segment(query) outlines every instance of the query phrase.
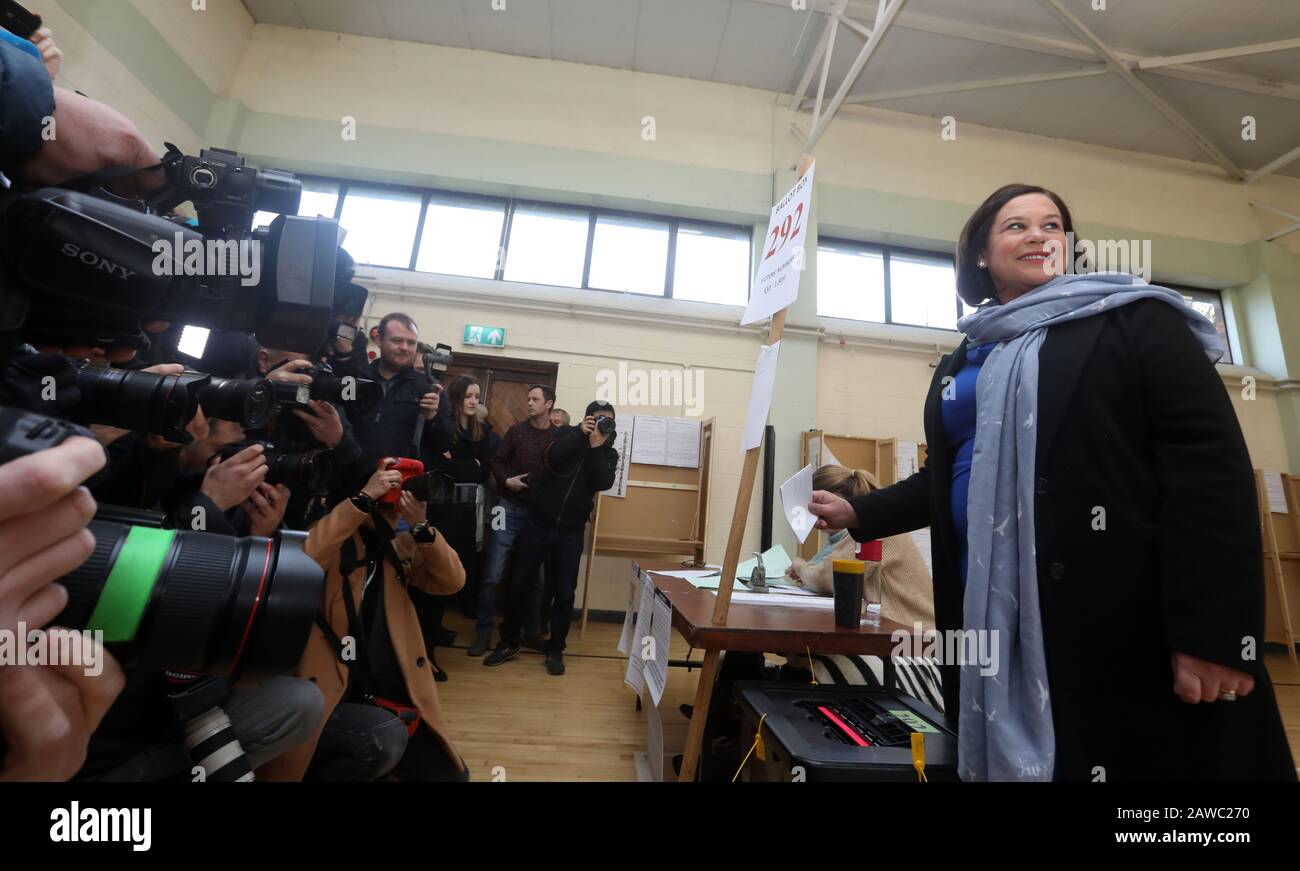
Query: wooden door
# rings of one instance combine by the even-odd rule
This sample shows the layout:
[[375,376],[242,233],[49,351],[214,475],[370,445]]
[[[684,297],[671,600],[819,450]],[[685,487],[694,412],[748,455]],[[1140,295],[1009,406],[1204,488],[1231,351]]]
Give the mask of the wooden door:
[[513,424],[527,417],[527,393],[532,385],[543,384],[555,388],[558,365],[554,363],[484,355],[459,353],[453,355],[453,361],[446,373],[445,382],[458,375],[465,374],[475,377],[481,385],[481,401],[487,405],[489,421],[497,434],[503,436]]

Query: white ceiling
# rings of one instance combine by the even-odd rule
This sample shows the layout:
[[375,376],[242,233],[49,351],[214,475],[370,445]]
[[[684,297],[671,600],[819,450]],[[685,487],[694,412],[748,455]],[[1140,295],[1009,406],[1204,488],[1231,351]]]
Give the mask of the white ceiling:
[[[506,0],[506,12],[493,11],[491,0],[243,0],[257,22],[554,59],[792,92],[828,25],[826,16],[793,10],[791,0]],[[1012,76],[1078,69],[1100,61],[1088,55],[1063,56],[932,32],[937,29],[1025,34],[1080,46],[1078,40],[1036,0],[911,0],[850,91],[851,96]],[[884,108],[935,117],[951,114],[968,123],[1194,160],[1211,159],[1194,142],[1112,72],[1106,75],[872,102]],[[1144,71],[1139,76],[1241,169],[1256,169],[1300,144],[1300,48],[1199,63],[1201,70],[1230,73],[1253,82],[1252,91],[1268,90],[1270,83],[1290,83],[1290,99]],[[1108,0],[1106,12],[1093,11],[1092,0],[1061,0],[1112,52],[1154,58],[1300,37],[1300,0]],[[838,31],[826,90],[833,94],[865,40],[843,25]],[[848,0],[847,15],[871,28],[875,15],[875,0]],[[1243,142],[1242,115],[1256,117],[1258,141]],[[810,10],[828,10],[833,0],[806,0]],[[1300,160],[1278,171],[1300,178]]]

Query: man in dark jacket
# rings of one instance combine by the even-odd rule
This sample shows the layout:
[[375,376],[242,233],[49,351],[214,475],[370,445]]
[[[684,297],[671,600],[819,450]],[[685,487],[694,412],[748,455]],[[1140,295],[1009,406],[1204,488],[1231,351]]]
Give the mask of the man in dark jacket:
[[[373,472],[379,460],[386,457],[402,457],[421,460],[427,468],[433,467],[433,459],[450,449],[452,440],[450,431],[438,417],[440,388],[416,367],[418,328],[410,316],[400,313],[390,313],[381,320],[378,328],[380,355],[370,366],[370,377],[380,385],[384,396],[369,412],[356,421],[356,437],[362,448],[361,462],[365,472]],[[416,448],[418,419],[422,421],[418,435],[420,449]]]
[[542,468],[531,477],[533,494],[529,521],[517,538],[510,588],[510,602],[501,629],[501,641],[483,663],[488,666],[498,665],[518,656],[521,628],[537,624],[540,604],[535,580],[543,561],[549,559],[555,585],[550,637],[546,644],[546,668],[551,675],[562,675],[565,670],[562,655],[571,621],[578,570],[584,543],[584,531],[596,494],[613,486],[619,456],[613,447],[615,410],[609,403],[599,400],[590,403],[580,426],[562,428],[556,438],[544,451]]

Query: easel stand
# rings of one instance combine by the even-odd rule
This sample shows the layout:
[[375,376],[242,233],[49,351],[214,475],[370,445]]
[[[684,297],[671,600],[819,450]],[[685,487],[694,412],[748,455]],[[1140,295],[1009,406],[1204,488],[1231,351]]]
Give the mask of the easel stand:
[[[758,467],[762,445],[760,444],[746,451],[713,614],[713,622],[717,625],[726,625],[747,519],[748,511]],[[709,650],[705,654],[699,680],[678,782],[692,782],[695,778],[721,651]],[[781,340],[787,310],[783,309],[773,315],[766,344],[770,346]],[[801,178],[812,164],[812,155],[804,154],[796,175]]]
[[[1296,644],[1298,640],[1293,622],[1285,565],[1300,562],[1300,487],[1300,478],[1283,474],[1281,479],[1288,506],[1287,522],[1279,522],[1280,515],[1270,511],[1263,471],[1255,470],[1258,505],[1263,536],[1265,575],[1272,574],[1274,581],[1272,595],[1267,595],[1268,604],[1266,621],[1265,640],[1285,643],[1291,663],[1297,664]],[[1274,620],[1274,614],[1281,619]]]

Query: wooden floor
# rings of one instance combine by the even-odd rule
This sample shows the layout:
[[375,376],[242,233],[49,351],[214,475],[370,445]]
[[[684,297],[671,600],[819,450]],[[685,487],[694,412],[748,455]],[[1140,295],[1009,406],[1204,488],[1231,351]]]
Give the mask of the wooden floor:
[[[458,613],[448,613],[445,624],[458,633],[457,647],[438,649],[438,664],[449,674],[449,682],[437,685],[452,736],[469,765],[472,780],[543,781],[636,781],[633,753],[646,750],[645,713],[636,711],[634,694],[622,683],[627,660],[616,651],[622,624],[589,623],[586,639],[580,639],[576,622],[566,650],[566,674],[557,678],[545,672],[542,654],[524,650],[517,659],[494,668],[483,667],[481,658],[469,658],[464,651],[473,635],[473,624]],[[672,667],[661,708],[666,756],[681,752],[686,737],[687,721],[678,711],[679,704],[692,702],[699,671]],[[1266,653],[1266,662],[1273,680],[1293,754],[1300,748],[1300,669],[1290,663],[1284,653]],[[674,633],[670,657],[684,659],[687,652],[683,639]],[[673,779],[669,758],[665,760],[665,779]]]

